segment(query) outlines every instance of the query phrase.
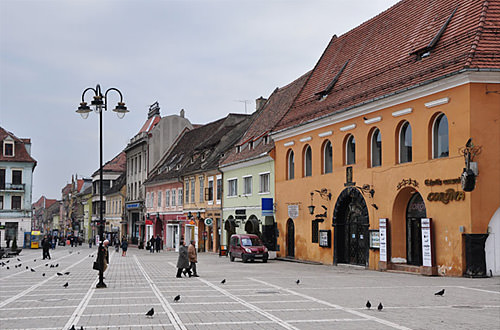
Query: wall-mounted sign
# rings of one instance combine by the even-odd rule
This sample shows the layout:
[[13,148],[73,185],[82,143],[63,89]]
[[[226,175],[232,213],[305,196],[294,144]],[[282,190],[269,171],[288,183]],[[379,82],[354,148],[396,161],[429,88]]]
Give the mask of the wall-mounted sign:
[[145,223],[147,225],[153,225],[153,221],[151,220],[146,220]]
[[430,186],[441,185],[446,184],[444,185],[455,184],[459,184],[461,183],[461,179],[459,178],[456,178],[452,179],[443,179],[445,180],[437,179],[426,179],[424,182],[426,186]]
[[445,204],[447,204],[451,201],[464,201],[465,199],[465,192],[463,191],[456,191],[452,188],[448,189],[444,192],[432,192],[428,194],[427,199],[428,201],[432,202],[439,201]]
[[126,209],[132,209],[139,208],[140,206],[140,204],[138,203],[135,203],[131,204],[126,204]]
[[241,220],[245,220],[246,218],[246,209],[236,209],[235,212],[235,218]]
[[379,249],[380,247],[380,243],[379,230],[373,230],[373,229],[369,231],[369,248],[372,249]]
[[213,220],[210,218],[206,218],[204,221],[205,225],[208,226],[212,226],[213,224]]
[[423,266],[432,267],[432,243],[431,222],[431,218],[422,218],[421,221],[422,244],[422,258]]
[[418,187],[419,185],[417,181],[413,179],[409,178],[410,179],[404,179],[400,181],[397,185],[397,190],[398,190],[406,186],[409,186]]
[[273,202],[273,198],[262,198],[261,201],[262,212],[262,216],[273,216],[274,214]]
[[319,233],[319,246],[322,247],[328,247],[328,249],[331,245],[331,231],[329,230],[320,230]]
[[387,262],[387,219],[385,218],[380,218],[379,221],[379,241],[380,257],[380,261],[385,262]]
[[291,204],[293,205],[288,205],[288,217],[292,219],[296,219],[298,217],[299,213],[299,205],[297,204]]

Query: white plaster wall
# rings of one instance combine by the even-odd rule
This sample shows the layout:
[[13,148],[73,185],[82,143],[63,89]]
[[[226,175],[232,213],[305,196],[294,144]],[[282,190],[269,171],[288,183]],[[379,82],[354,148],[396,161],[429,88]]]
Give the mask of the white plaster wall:
[[489,234],[485,244],[486,266],[486,270],[488,275],[490,275],[490,269],[493,276],[500,276],[500,208],[498,208],[492,217],[488,226]]

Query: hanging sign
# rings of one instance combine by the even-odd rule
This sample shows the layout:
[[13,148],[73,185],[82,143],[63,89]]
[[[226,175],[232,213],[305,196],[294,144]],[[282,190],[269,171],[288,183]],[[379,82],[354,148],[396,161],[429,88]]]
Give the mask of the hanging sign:
[[432,246],[431,223],[431,219],[427,218],[422,218],[421,221],[422,243],[422,256],[423,266],[432,267]]
[[205,218],[204,222],[206,226],[212,226],[213,222],[214,221],[210,218]]
[[379,221],[379,243],[380,257],[380,261],[385,262],[387,262],[387,219],[385,218],[380,218]]

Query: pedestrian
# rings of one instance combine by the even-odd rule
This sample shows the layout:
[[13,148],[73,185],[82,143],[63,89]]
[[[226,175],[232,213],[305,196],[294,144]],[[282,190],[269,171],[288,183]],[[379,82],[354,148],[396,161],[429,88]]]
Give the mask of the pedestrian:
[[105,272],[107,270],[109,261],[109,255],[108,250],[109,240],[105,239],[107,240],[104,240],[102,246],[99,246],[98,255],[98,262],[101,267],[102,267],[102,271]]
[[[183,240],[180,241],[179,254],[177,264],[177,268],[178,268],[176,277],[178,278],[182,277],[181,275],[183,272],[185,276],[187,272],[188,273],[189,266],[188,251],[187,247],[185,245]],[[189,274],[191,275],[191,273],[189,270]]]
[[120,247],[120,241],[118,237],[118,235],[117,235],[114,240],[115,252],[118,252]]
[[51,259],[49,251],[51,243],[50,242],[47,236],[45,235],[41,242],[42,248],[42,258],[44,259],[49,258],[47,259]]
[[122,240],[121,249],[122,247],[122,256],[126,256],[126,254],[128,247],[128,242],[125,236]]
[[190,271],[192,271],[192,276],[195,277],[199,277],[199,274],[198,276],[196,266],[197,260],[197,253],[195,243],[194,239],[193,241],[192,239],[188,248],[188,256],[190,264],[189,269],[190,267]]
[[150,238],[150,239],[147,244],[146,248],[149,249],[150,253],[154,253],[155,239],[153,235]]
[[155,240],[155,248],[157,253],[161,252],[160,251],[162,239],[161,240],[160,235],[157,235],[156,239]]

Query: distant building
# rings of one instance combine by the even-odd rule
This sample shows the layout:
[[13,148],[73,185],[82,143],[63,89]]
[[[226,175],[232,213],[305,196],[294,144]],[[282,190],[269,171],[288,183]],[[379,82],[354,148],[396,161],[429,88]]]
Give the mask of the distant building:
[[31,224],[32,185],[33,173],[37,163],[31,155],[31,140],[27,138],[18,138],[12,133],[0,127],[0,229],[0,241],[1,245],[11,244],[16,237],[18,247],[24,247],[24,233],[32,231]]
[[49,210],[54,204],[58,204],[56,199],[49,199],[44,196],[41,196],[38,201],[32,204],[32,227],[36,230],[42,231],[43,233],[47,233],[50,231],[49,218],[52,219],[52,215],[50,214]]

